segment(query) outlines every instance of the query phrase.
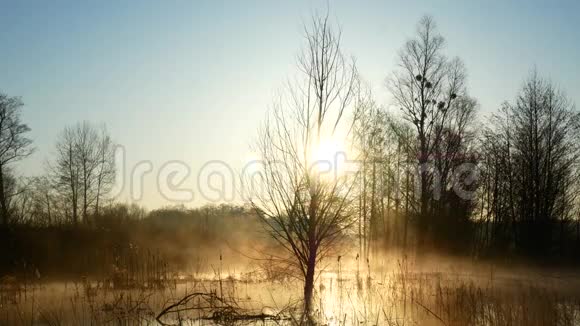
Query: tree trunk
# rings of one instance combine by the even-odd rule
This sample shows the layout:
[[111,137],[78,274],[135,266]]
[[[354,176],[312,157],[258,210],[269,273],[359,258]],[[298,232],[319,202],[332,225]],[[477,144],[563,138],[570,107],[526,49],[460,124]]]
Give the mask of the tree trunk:
[[310,324],[311,320],[311,316],[313,309],[313,302],[314,280],[316,264],[316,249],[311,249],[308,262],[304,286],[304,312],[306,319]]
[[421,171],[420,180],[421,178],[421,187],[420,204],[421,210],[419,215],[418,242],[418,249],[420,250],[424,249],[425,244],[428,231],[429,216],[428,213],[428,203],[429,199],[428,194],[427,175],[425,171]]
[[308,240],[308,259],[306,268],[304,288],[304,312],[308,326],[315,323],[312,322],[312,312],[314,284],[314,279],[316,268],[317,252],[316,222],[319,217],[318,212],[318,194],[312,194],[309,211]]
[[87,200],[87,188],[86,181],[83,188],[83,221],[84,223],[88,223],[87,210],[87,205],[88,207]]
[[[428,179],[428,173],[426,170],[426,165],[428,162],[429,156],[427,148],[427,142],[424,130],[424,118],[422,118],[419,135],[420,143],[419,169],[420,187],[421,191],[420,196],[420,208],[418,224],[418,239],[417,248],[420,252],[424,249],[425,241],[427,234],[429,219],[428,213],[429,197],[428,188],[429,190]],[[422,111],[424,114],[425,110],[423,107]]]
[[77,177],[73,168],[73,149],[69,146],[68,152],[69,156],[68,160],[68,165],[70,181],[70,186],[72,203],[72,217],[74,225],[78,224],[78,196],[77,181],[76,179]]
[[4,170],[2,166],[0,166],[0,214],[2,214],[2,221],[3,225],[8,225],[9,221],[9,217],[6,198],[5,190],[4,186]]
[[375,249],[377,237],[377,226],[378,228],[376,209],[376,163],[373,157],[372,162],[372,172],[371,195],[371,207],[369,229],[369,255],[373,253]]
[[95,217],[98,217],[99,215],[100,196],[101,186],[101,182],[99,181],[97,188],[96,200],[95,207]]
[[409,203],[410,197],[409,199],[410,194],[409,183],[409,172],[407,167],[406,174],[406,187],[405,192],[406,190],[405,207],[405,215],[404,226],[403,247],[403,248],[406,253],[407,245],[408,225],[409,220],[410,216],[409,211]]
[[366,258],[368,254],[368,249],[367,251],[368,246],[367,233],[367,189],[366,178],[367,180],[366,173],[366,162],[363,161],[363,203],[362,207],[363,227],[363,256]]
[[52,225],[51,209],[50,204],[50,199],[48,195],[49,194],[46,194],[47,208],[48,220],[48,224],[49,226]]

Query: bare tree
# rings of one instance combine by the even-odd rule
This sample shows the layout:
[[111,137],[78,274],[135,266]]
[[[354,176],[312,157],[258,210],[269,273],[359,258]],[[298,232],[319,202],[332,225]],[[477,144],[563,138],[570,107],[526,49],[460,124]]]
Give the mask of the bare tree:
[[30,193],[33,219],[35,224],[44,225],[53,225],[57,222],[56,218],[57,212],[56,197],[55,190],[51,181],[47,176],[40,176],[32,179],[30,187]]
[[56,145],[57,153],[56,161],[52,168],[56,187],[62,195],[68,198],[67,202],[70,202],[69,214],[73,223],[78,223],[81,218],[88,223],[91,209],[98,215],[100,202],[104,193],[111,187],[115,177],[114,156],[114,146],[105,128],[98,129],[88,122],[84,122],[71,127],[67,127],[60,135]]
[[0,93],[0,213],[2,216],[2,223],[5,225],[10,222],[10,211],[8,205],[9,197],[13,195],[9,192],[7,188],[9,176],[9,167],[14,163],[28,156],[33,152],[33,148],[31,147],[32,141],[24,135],[31,130],[28,126],[20,121],[20,110],[23,105],[20,99],[16,97],[10,97]]
[[103,196],[110,190],[114,183],[116,175],[116,171],[114,158],[115,152],[115,145],[104,126],[100,129],[100,134],[97,151],[97,160],[96,183],[95,216],[99,216],[100,212],[99,210],[102,203]]
[[400,108],[404,118],[412,124],[416,132],[418,143],[418,150],[417,157],[420,180],[419,219],[420,242],[422,243],[429,227],[431,210],[431,192],[433,184],[432,159],[442,140],[443,135],[455,110],[460,110],[456,100],[459,96],[466,96],[465,81],[465,70],[461,61],[457,58],[450,60],[443,54],[445,39],[438,33],[435,23],[431,17],[425,15],[418,24],[417,37],[406,42],[399,54],[399,67],[387,81],[388,87],[394,99],[394,104]]
[[578,202],[577,187],[580,180],[580,148],[579,143],[580,115],[566,95],[550,82],[541,78],[535,70],[527,80],[513,103],[506,103],[499,114],[495,114],[484,138],[485,169],[487,178],[483,206],[488,221],[493,222],[491,229],[486,230],[488,241],[499,250],[503,250],[512,243],[516,248],[529,254],[549,254],[554,247],[553,239],[559,238],[563,241],[562,234],[557,235],[556,224],[562,227],[574,218],[575,208]]
[[[377,105],[368,91],[360,93],[365,95],[359,100],[353,126],[353,140],[358,156],[357,160],[360,164],[358,184],[359,240],[359,253],[361,257],[368,258],[371,249],[375,248],[380,236],[385,236],[384,220],[385,216],[385,197],[389,198],[387,193],[391,176],[389,163],[392,157],[388,152],[388,148],[391,144],[388,140],[388,122],[389,118],[386,111]],[[388,201],[386,209],[390,208]]]
[[67,127],[63,131],[59,136],[56,146],[56,160],[52,168],[55,182],[55,186],[66,199],[66,202],[69,206],[66,212],[72,223],[77,224],[79,221],[78,207],[79,209],[80,175],[81,173],[79,165],[77,163],[76,140],[75,132],[73,128]]
[[263,162],[262,176],[265,188],[263,193],[257,193],[251,202],[270,234],[291,257],[287,262],[299,270],[304,281],[305,316],[310,316],[312,309],[314,282],[318,264],[325,258],[344,235],[346,230],[353,222],[352,214],[349,209],[350,193],[353,183],[340,178],[322,176],[317,170],[317,164],[310,154],[312,148],[317,148],[322,137],[332,137],[340,126],[343,116],[352,106],[357,86],[357,73],[353,62],[345,58],[340,48],[340,34],[333,30],[327,17],[313,17],[311,28],[306,29],[306,47],[297,60],[302,77],[289,84],[287,98],[283,97],[272,108],[260,133],[257,148]]
[[[401,119],[382,108],[369,99],[358,109],[353,126],[353,134],[361,169],[358,180],[360,253],[361,257],[368,257],[379,244],[387,245],[391,243],[406,246],[409,218],[418,215],[420,206],[415,204],[414,192],[415,184],[412,179],[416,173],[418,140],[412,129],[414,126],[406,120]],[[442,244],[455,244],[456,237],[449,239],[444,238],[452,231],[468,225],[471,212],[467,201],[460,201],[454,190],[458,177],[454,173],[457,167],[473,159],[475,139],[472,123],[477,103],[471,98],[464,96],[456,99],[440,129],[439,141],[433,144],[433,154],[429,158],[429,162],[438,172],[441,199],[431,203],[431,213],[439,218],[434,235],[441,236],[440,240]]]
[[85,121],[76,127],[75,130],[76,142],[75,147],[77,163],[80,165],[81,194],[82,198],[82,219],[86,222],[88,222],[88,215],[89,205],[91,205],[94,198],[94,184],[97,170],[99,163],[99,155],[98,151],[99,143],[99,135],[96,128],[92,127],[89,123]]

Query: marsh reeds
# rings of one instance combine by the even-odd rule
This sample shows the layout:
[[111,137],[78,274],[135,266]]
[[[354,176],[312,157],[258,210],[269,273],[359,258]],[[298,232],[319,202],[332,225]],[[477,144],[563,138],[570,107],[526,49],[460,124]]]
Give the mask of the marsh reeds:
[[[32,282],[28,277],[26,287],[22,283],[26,280],[6,276],[1,279],[0,325],[93,325],[97,324],[134,325],[164,324],[169,325],[302,325],[300,297],[301,291],[299,283],[293,280],[268,279],[258,270],[249,268],[246,273],[229,272],[224,257],[215,265],[200,260],[196,270],[213,270],[213,274],[196,273],[170,286],[158,286],[156,282],[167,284],[172,278],[161,258],[150,252],[139,256],[126,256],[116,262],[127,271],[118,282],[108,281],[109,287],[87,277],[69,284]],[[494,269],[492,274],[484,267],[459,272],[421,268],[404,256],[380,268],[367,264],[367,272],[357,269],[357,259],[349,260],[342,256],[321,273],[317,281],[315,321],[320,325],[346,326],[351,325],[478,325],[485,326],[546,325],[567,326],[580,325],[580,281],[573,278],[548,278],[534,274],[526,275]]]

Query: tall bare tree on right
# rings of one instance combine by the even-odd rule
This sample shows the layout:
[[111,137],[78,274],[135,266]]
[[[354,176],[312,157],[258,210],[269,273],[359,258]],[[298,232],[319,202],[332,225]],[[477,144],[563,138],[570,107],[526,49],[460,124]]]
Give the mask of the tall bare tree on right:
[[433,220],[433,201],[438,199],[442,191],[440,181],[441,177],[435,167],[435,157],[445,157],[445,153],[437,153],[437,149],[441,147],[444,136],[450,129],[449,125],[457,115],[457,110],[462,110],[464,105],[470,103],[459,99],[468,97],[465,83],[466,73],[462,60],[456,58],[450,59],[444,54],[445,40],[439,33],[433,19],[429,16],[425,16],[419,21],[416,37],[408,40],[400,51],[398,67],[392,75],[387,80],[387,85],[393,98],[393,104],[400,108],[403,118],[411,123],[416,133],[417,145],[417,173],[419,177],[420,187],[417,209],[415,213],[418,219],[418,244],[420,248],[426,238]]
[[494,115],[485,133],[483,151],[486,158],[483,166],[486,173],[486,184],[483,200],[482,213],[492,225],[485,230],[485,236],[491,249],[502,252],[512,247],[524,254],[542,256],[549,255],[562,248],[567,235],[565,234],[578,215],[580,175],[580,113],[565,93],[548,80],[542,77],[534,70],[525,81],[515,100],[504,104],[500,112]]

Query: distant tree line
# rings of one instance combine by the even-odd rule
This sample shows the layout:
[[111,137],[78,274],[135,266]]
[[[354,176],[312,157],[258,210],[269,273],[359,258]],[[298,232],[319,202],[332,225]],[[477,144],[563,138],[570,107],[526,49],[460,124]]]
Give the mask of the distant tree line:
[[[247,207],[234,205],[208,205],[193,209],[180,206],[171,206],[148,211],[135,204],[110,203],[101,207],[99,216],[92,219],[91,223],[61,223],[49,225],[45,223],[12,224],[9,228],[0,227],[0,275],[33,276],[41,275],[43,279],[53,279],[89,277],[100,279],[111,277],[120,271],[134,270],[137,265],[146,264],[153,257],[161,261],[169,272],[210,268],[209,262],[217,261],[221,252],[232,264],[244,259],[239,254],[239,250],[256,255],[254,250],[268,246],[268,240],[259,236],[260,222],[256,215]],[[252,240],[252,251],[247,245]]]

